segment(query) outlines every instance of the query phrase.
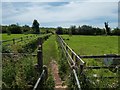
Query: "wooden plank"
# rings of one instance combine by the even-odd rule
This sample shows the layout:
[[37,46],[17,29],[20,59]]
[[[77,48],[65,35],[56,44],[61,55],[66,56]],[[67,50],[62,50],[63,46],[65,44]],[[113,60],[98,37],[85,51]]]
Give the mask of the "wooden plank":
[[116,76],[117,77],[113,76],[101,76],[103,77],[99,76],[95,76],[91,77],[93,76],[89,77],[91,76],[87,77],[88,78],[99,78],[97,79],[107,78],[111,79],[116,78],[120,78]]
[[112,55],[79,55],[80,58],[120,58],[120,55],[114,55],[116,54]]
[[87,69],[104,69],[115,68],[115,66],[109,66],[111,67],[105,66],[88,66],[84,68]]

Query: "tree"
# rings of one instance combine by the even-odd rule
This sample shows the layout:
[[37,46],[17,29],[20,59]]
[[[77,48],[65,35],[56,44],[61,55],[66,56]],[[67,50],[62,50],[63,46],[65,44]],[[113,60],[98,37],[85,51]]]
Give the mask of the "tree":
[[120,29],[118,27],[113,30],[112,31],[112,35],[119,35],[120,37]]
[[108,27],[108,22],[104,22],[106,30],[106,35],[110,35],[111,33],[109,25]]
[[75,25],[70,27],[70,32],[72,35],[77,34],[76,31],[77,30]]
[[32,27],[34,31],[32,31],[36,34],[40,34],[39,28],[39,24],[37,20],[34,20],[32,26]]
[[7,26],[0,26],[3,28],[0,28],[2,32],[3,33],[7,33]]
[[57,27],[56,34],[63,34],[63,28],[61,27]]
[[7,29],[8,31],[6,32],[9,32],[13,34],[21,34],[22,32],[21,27],[17,24],[12,24],[10,25],[9,25]]
[[26,33],[30,32],[30,27],[27,25],[23,25],[25,26],[22,26],[23,33]]

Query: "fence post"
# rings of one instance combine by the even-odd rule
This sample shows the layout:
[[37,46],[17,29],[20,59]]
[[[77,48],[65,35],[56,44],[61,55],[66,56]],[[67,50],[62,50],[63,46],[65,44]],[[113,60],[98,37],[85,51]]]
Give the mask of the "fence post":
[[74,61],[74,56],[73,52],[71,52],[71,56]]
[[15,44],[15,39],[13,39],[13,44]]
[[38,62],[37,60],[38,64],[38,68],[40,72],[41,73],[43,69],[43,62],[42,49],[42,38],[38,38],[38,47],[37,56]]
[[65,45],[66,49],[66,56],[68,56],[67,51],[68,53],[68,47],[66,46]]
[[120,86],[120,66],[118,66],[118,86]]
[[21,36],[21,41],[23,41],[23,38]]
[[44,80],[46,81],[48,77],[48,69],[46,65],[43,65],[43,69],[45,70],[45,75]]
[[84,73],[83,72],[84,66],[80,64],[80,74]]
[[78,67],[79,64],[78,59],[76,55],[75,57],[75,62]]

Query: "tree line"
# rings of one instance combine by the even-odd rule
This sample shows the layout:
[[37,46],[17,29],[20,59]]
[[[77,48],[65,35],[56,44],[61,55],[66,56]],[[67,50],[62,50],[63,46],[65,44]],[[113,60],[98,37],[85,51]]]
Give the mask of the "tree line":
[[28,33],[34,34],[38,34],[51,33],[62,34],[77,35],[120,35],[120,28],[117,27],[112,30],[110,28],[108,25],[108,22],[103,23],[105,24],[105,28],[102,29],[97,27],[94,27],[87,25],[80,26],[76,27],[75,25],[71,26],[68,28],[64,28],[60,26],[61,27],[53,28],[39,27],[40,25],[38,21],[36,20],[35,19],[32,23],[32,27],[31,27],[27,25],[21,26],[18,24],[12,24],[8,26],[0,26],[3,28],[0,28],[2,32],[2,33],[6,33],[10,35],[11,34],[24,34],[22,33],[26,34],[30,34]]
[[37,20],[34,20],[32,24],[32,27],[31,27],[28,25],[21,26],[17,23],[18,24],[13,24],[6,26],[8,25],[4,26],[0,25],[0,27],[3,27],[1,28],[0,28],[2,32],[3,33],[7,33],[8,35],[13,34],[42,34],[49,33],[53,33],[52,30],[56,31],[55,30],[55,28],[51,28],[39,27],[40,24],[39,23]]
[[117,27],[112,30],[111,31],[109,27],[109,29],[104,28],[102,29],[97,27],[93,27],[88,25],[78,26],[77,28],[74,24],[73,26],[71,26],[68,28],[57,27],[56,32],[58,34],[62,34],[60,35],[64,34],[75,35],[120,35],[120,29]]

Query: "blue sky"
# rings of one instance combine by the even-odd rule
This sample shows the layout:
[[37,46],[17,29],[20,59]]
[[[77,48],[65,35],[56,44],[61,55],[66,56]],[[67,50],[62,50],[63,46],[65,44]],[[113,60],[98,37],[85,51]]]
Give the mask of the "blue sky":
[[24,25],[26,24],[31,26],[34,19],[37,19],[40,24],[41,27],[56,27],[60,26],[65,27],[69,27],[72,25],[81,26],[85,24],[87,25],[91,25],[95,27],[105,28],[104,27],[104,22],[107,21],[108,21],[111,28],[114,28],[118,26],[118,1],[116,0],[113,3],[113,0],[110,3],[110,0],[106,1],[106,2],[99,0],[96,2],[93,0],[77,0],[75,1],[71,0],[67,0],[62,2],[59,0],[51,0],[51,2],[46,0],[43,1],[45,2],[42,2],[43,0],[40,1],[34,0],[34,2],[25,0],[23,1],[17,0],[20,2],[15,2],[15,0],[6,0],[2,1],[2,23],[3,25],[7,25],[15,23],[19,23],[19,25]]

